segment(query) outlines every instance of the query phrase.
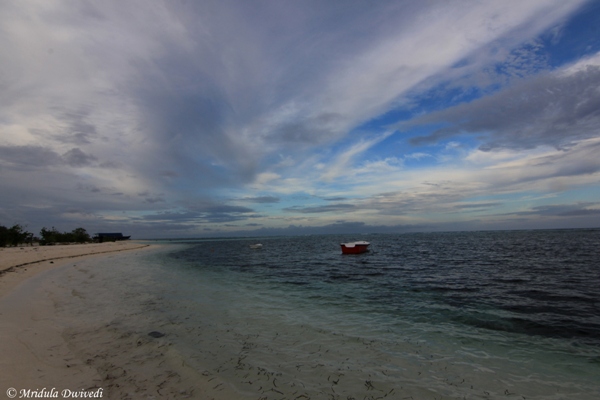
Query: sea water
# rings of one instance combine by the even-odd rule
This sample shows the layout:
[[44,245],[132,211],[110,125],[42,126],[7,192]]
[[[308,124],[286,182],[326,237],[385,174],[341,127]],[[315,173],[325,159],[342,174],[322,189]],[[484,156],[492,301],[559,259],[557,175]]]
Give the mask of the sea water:
[[[160,252],[131,257],[116,255],[93,261],[93,271],[80,267],[94,278],[78,289],[96,300],[85,304],[86,313],[95,319],[106,318],[121,329],[140,332],[160,331],[190,366],[229,385],[243,399],[486,399],[505,398],[528,399],[600,399],[600,230],[568,230],[392,234],[388,235],[319,236],[193,240],[176,242]],[[371,241],[369,253],[342,256],[339,243],[353,239]],[[260,250],[249,246],[260,241]],[[79,278],[71,271],[72,282]]]

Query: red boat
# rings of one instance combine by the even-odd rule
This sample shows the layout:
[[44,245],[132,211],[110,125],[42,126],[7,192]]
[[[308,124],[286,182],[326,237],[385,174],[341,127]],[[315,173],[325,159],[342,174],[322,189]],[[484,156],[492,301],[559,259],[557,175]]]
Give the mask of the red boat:
[[363,253],[368,251],[368,247],[371,243],[364,241],[356,241],[358,242],[342,243],[341,244],[342,253],[344,254],[358,254]]

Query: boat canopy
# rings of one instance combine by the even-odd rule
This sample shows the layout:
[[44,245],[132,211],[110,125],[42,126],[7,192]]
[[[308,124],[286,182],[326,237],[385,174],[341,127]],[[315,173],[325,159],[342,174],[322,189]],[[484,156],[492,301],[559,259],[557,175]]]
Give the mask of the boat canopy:
[[343,243],[341,245],[349,248],[357,246],[367,246],[371,243],[364,241],[355,241],[357,242]]

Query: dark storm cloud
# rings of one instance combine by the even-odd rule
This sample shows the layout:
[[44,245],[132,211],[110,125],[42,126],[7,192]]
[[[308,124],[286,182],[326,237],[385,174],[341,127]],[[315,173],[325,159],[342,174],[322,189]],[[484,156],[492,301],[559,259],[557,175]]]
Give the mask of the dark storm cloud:
[[79,145],[88,144],[97,136],[96,126],[86,120],[90,113],[90,110],[79,110],[77,111],[67,111],[57,117],[58,119],[64,122],[66,126],[63,132],[53,136],[59,141],[65,143],[71,143]]
[[[176,78],[160,79],[162,86],[148,85],[145,81],[140,83],[144,86],[136,96],[140,101],[139,105],[148,118],[140,127],[151,136],[152,140],[163,145],[155,149],[158,157],[163,158],[171,170],[171,176],[179,176],[188,179],[195,177],[200,179],[204,186],[210,186],[230,184],[241,180],[245,181],[255,173],[254,159],[245,152],[245,148],[231,138],[227,131],[231,111],[231,107],[215,87],[199,87],[197,92],[190,92],[185,89],[178,91],[177,83],[169,80]],[[188,74],[194,76],[194,71]]]
[[63,161],[59,155],[51,149],[39,146],[0,146],[0,163],[6,165],[17,168],[26,170],[38,168],[44,168],[50,166],[61,164]]
[[50,111],[56,119],[62,125],[51,128],[29,128],[28,130],[31,134],[42,137],[53,139],[60,143],[69,143],[77,145],[85,145],[90,143],[97,135],[97,131],[96,126],[87,120],[91,113],[91,109],[82,107],[72,110],[67,109],[64,107],[51,107]]
[[81,149],[77,148],[73,148],[67,152],[62,156],[65,161],[69,165],[73,167],[82,167],[92,165],[98,159],[92,155],[84,153]]
[[81,167],[91,165],[98,160],[95,156],[84,153],[80,148],[73,148],[62,155],[59,155],[51,149],[39,146],[0,146],[0,163],[15,168],[22,170],[26,170],[53,166],[68,165],[74,167]]
[[165,203],[166,201],[163,196],[159,195],[156,196],[146,195],[144,196],[143,196],[145,204],[146,203],[152,204],[159,203]]
[[94,185],[91,185],[79,183],[75,187],[79,190],[86,191],[94,193],[98,193],[102,192],[102,189],[99,188]]
[[528,149],[543,145],[549,145],[559,148],[567,148],[575,141],[598,136],[600,123],[600,66],[590,66],[573,74],[549,74],[526,81],[522,81],[497,94],[411,120],[407,125],[411,126],[424,125],[444,125],[429,135],[414,138],[410,141],[416,145],[433,143],[460,135],[475,135],[483,141],[482,150],[491,150],[497,148]]

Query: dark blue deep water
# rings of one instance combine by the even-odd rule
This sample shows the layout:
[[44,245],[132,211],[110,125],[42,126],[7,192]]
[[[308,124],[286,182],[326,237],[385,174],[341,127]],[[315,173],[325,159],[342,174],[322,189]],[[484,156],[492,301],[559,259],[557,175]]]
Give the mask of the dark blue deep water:
[[[392,321],[407,321],[446,324],[534,336],[567,339],[573,342],[600,346],[600,230],[505,231],[345,236],[328,235],[296,237],[203,241],[171,256],[190,262],[193,268],[238,276],[255,285],[279,289],[292,298],[299,297],[317,307],[326,306],[362,314],[376,314]],[[371,241],[370,252],[359,255],[342,255],[338,243],[353,239]],[[263,249],[251,249],[248,244],[262,242]]]

